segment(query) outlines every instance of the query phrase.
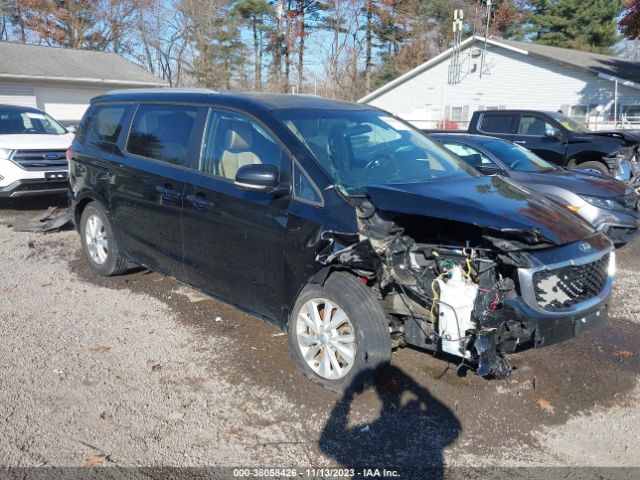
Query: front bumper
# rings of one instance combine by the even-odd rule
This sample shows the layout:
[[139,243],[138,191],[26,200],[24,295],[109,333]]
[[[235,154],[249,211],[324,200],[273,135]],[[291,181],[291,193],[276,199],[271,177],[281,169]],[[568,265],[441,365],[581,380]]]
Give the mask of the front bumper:
[[62,180],[28,179],[18,180],[4,187],[0,187],[0,198],[9,198],[44,195],[66,194],[68,190],[68,182],[66,178]]
[[518,269],[518,294],[504,301],[502,308],[482,317],[474,345],[479,375],[501,377],[507,375],[511,368],[503,355],[533,347],[537,348],[563,342],[605,322],[607,318],[615,271],[615,252],[609,240],[600,233],[585,240],[554,249],[544,250],[534,253],[530,266]]
[[563,342],[581,334],[604,323],[607,320],[611,290],[602,299],[587,309],[558,316],[547,316],[534,312],[521,302],[517,301],[511,304],[509,309],[504,312],[503,316],[508,316],[512,326],[519,325],[521,329],[512,329],[511,338],[505,337],[497,343],[498,351],[502,353],[512,353],[517,350],[522,350],[533,347],[538,348]]

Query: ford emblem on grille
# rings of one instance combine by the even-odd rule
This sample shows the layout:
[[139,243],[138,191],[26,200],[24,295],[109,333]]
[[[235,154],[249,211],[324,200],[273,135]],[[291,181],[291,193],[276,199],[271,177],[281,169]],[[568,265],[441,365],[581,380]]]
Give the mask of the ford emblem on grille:
[[592,247],[591,246],[588,242],[584,241],[581,241],[579,245],[579,249],[584,252],[590,251]]
[[45,153],[43,156],[44,159],[53,160],[61,158],[61,154],[57,153]]

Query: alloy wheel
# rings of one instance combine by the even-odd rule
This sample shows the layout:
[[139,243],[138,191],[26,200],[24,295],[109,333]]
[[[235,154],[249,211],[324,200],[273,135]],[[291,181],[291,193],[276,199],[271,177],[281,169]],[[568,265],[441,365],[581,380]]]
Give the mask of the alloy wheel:
[[101,265],[105,263],[108,253],[108,239],[105,227],[101,219],[96,215],[92,215],[88,217],[85,226],[85,243],[89,254],[94,263]]
[[296,320],[296,336],[299,348],[306,363],[316,374],[325,379],[332,380],[337,380],[346,376],[353,366],[356,358],[356,341],[354,327],[343,309],[328,299],[320,298],[308,300],[301,308]]

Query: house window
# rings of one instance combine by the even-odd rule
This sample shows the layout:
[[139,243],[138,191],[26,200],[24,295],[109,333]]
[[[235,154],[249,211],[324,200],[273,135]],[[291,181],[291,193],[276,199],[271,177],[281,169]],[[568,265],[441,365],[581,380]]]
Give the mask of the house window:
[[622,108],[622,112],[623,116],[630,117],[635,117],[636,119],[640,119],[640,105],[624,105]]
[[569,116],[584,121],[590,110],[590,105],[571,105],[568,113]]
[[464,115],[464,111],[463,107],[452,107],[451,110],[451,120],[459,122],[460,121],[467,120],[462,116]]

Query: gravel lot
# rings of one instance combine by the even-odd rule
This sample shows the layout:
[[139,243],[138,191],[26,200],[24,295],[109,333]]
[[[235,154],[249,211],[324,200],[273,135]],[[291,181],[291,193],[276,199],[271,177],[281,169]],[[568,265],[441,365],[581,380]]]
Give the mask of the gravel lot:
[[[393,366],[373,388],[353,398],[342,398],[303,379],[289,359],[285,336],[275,327],[159,274],[139,270],[113,279],[93,276],[80,256],[79,238],[75,230],[49,234],[18,233],[0,224],[0,439],[0,466],[78,466],[90,464],[124,466],[269,466],[273,467],[368,466],[640,466],[640,428],[639,345],[640,243],[618,251],[619,272],[610,323],[567,343],[514,356],[515,374],[506,381],[486,381],[471,374],[461,379],[446,361],[408,348],[394,354]],[[20,213],[36,214],[53,202],[52,198],[0,206],[0,222],[7,224]]]

